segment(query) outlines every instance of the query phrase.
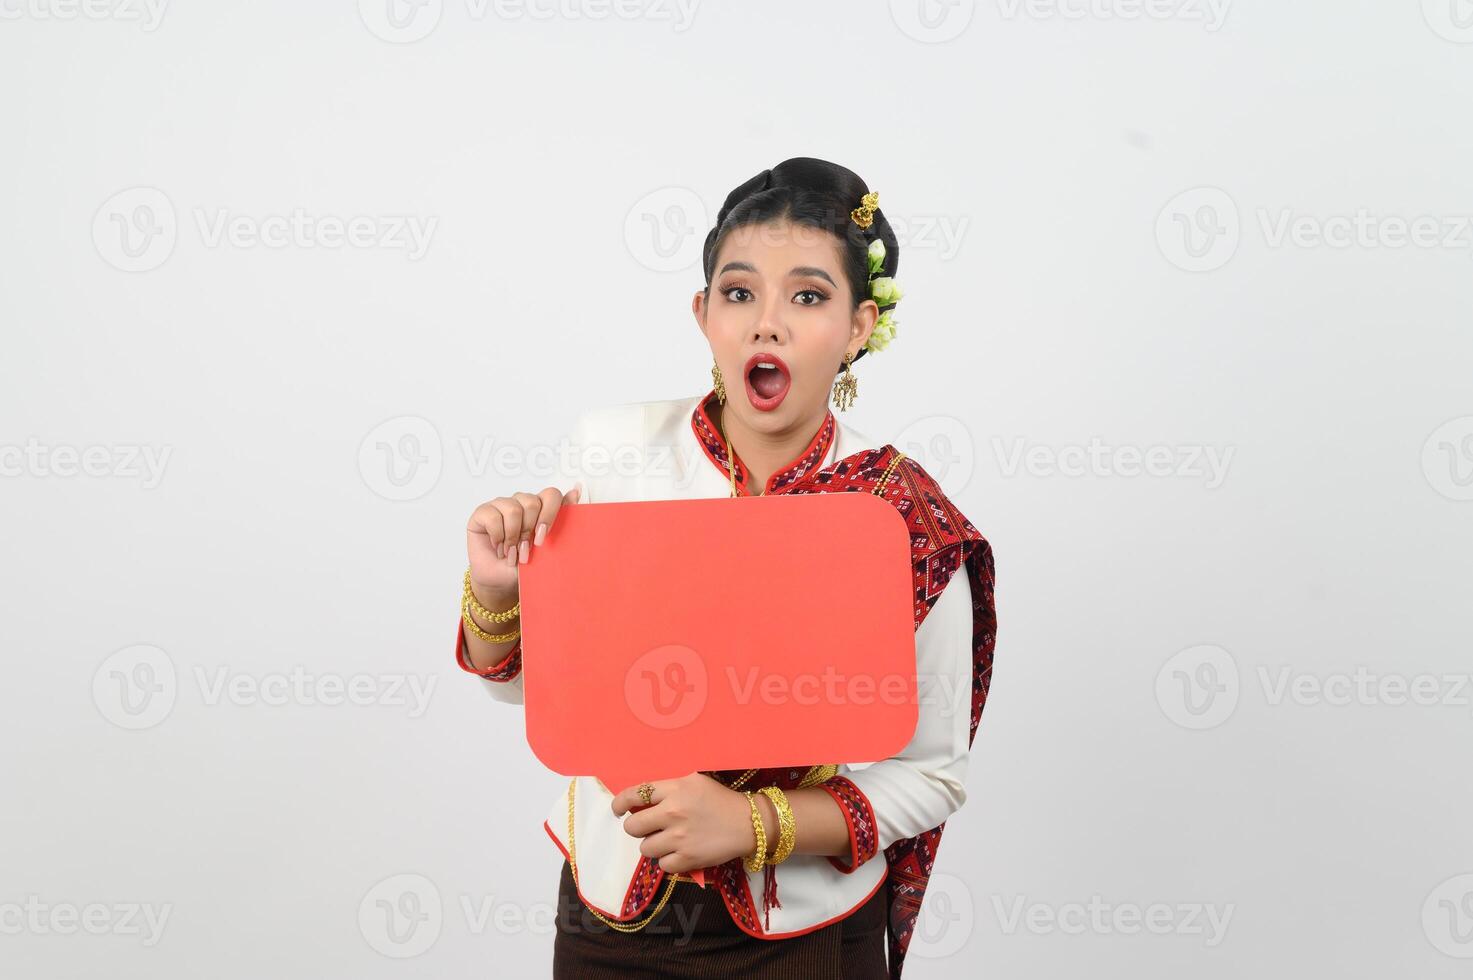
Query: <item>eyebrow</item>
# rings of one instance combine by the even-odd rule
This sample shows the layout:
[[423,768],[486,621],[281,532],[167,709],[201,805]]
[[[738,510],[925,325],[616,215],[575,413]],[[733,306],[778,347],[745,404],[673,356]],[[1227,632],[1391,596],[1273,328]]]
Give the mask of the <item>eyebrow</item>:
[[[820,268],[809,266],[798,266],[790,270],[789,277],[798,277],[809,276],[823,279],[837,289],[837,285],[827,272]],[[722,275],[729,271],[741,271],[756,273],[756,268],[749,263],[742,261],[732,261],[723,266],[718,275]]]

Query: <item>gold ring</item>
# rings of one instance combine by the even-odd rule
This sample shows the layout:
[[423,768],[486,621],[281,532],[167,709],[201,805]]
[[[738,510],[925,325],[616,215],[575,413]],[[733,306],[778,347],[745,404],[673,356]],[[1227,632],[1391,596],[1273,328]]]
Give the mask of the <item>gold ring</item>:
[[647,782],[640,785],[638,793],[643,804],[647,806],[651,804],[654,787]]

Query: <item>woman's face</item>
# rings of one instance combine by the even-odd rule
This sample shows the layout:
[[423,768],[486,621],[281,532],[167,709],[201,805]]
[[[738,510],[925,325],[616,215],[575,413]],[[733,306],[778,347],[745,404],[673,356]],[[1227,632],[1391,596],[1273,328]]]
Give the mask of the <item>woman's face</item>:
[[[726,406],[751,429],[773,434],[789,430],[806,432],[814,419],[821,419],[837,372],[847,352],[857,353],[868,338],[878,316],[878,307],[871,299],[853,308],[850,288],[841,268],[839,240],[826,231],[785,221],[737,228],[726,237],[716,259],[708,298],[698,291],[692,304],[696,319],[709,343],[727,388]],[[776,367],[757,367],[764,362]]]

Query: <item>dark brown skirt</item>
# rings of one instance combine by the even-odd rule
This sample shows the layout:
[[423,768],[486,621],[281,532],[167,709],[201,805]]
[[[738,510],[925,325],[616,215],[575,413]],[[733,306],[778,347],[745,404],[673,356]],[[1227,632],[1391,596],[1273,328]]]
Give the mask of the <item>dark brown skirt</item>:
[[[734,923],[716,887],[677,882],[666,906],[642,929],[635,932],[618,932],[595,917],[577,895],[569,864],[564,860],[559,891],[553,966],[554,980],[654,980],[658,978],[759,978],[763,980],[882,980],[886,979],[885,885],[881,885],[870,899],[844,919],[797,937],[772,940],[753,938]],[[669,885],[662,881],[655,903]]]

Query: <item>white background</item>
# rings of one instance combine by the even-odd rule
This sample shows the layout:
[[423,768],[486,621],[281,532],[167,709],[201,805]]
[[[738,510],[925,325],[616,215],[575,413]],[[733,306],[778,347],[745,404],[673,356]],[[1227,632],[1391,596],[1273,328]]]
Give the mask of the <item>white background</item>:
[[[546,975],[559,856],[539,825],[561,785],[526,749],[520,708],[494,703],[451,660],[467,515],[479,501],[542,483],[513,467],[480,465],[478,448],[548,444],[591,405],[695,395],[709,386],[709,352],[688,311],[703,235],[730,187],[792,155],[822,156],[860,172],[901,234],[899,336],[861,364],[852,425],[919,457],[995,547],[999,630],[994,683],[973,753],[967,805],[950,820],[907,977],[1464,977],[1473,954],[1468,587],[1473,564],[1473,387],[1471,383],[1473,10],[1465,0],[1250,2],[850,2],[488,6],[468,0],[392,8],[375,2],[128,5],[122,1],[0,0],[0,332],[0,622],[0,972],[12,977],[457,977]],[[275,705],[249,691],[297,670],[315,684],[369,684],[371,704],[322,704],[313,685]],[[269,246],[251,235],[297,212],[306,227]],[[365,241],[333,245],[331,223],[367,220]],[[399,220],[433,230],[417,253],[392,234]],[[160,936],[127,906],[169,910]],[[1162,465],[1142,473],[1130,452],[1154,452]]]

